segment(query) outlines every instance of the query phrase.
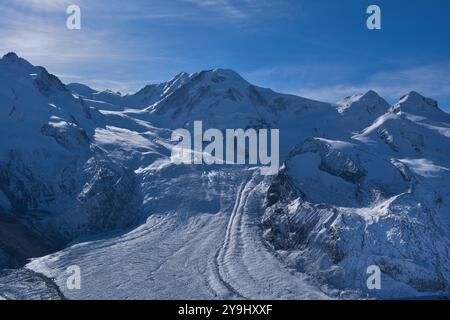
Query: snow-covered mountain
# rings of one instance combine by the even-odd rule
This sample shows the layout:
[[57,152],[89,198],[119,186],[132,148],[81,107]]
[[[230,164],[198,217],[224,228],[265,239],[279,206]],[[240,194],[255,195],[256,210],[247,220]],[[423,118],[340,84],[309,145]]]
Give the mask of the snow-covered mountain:
[[141,108],[147,107],[157,102],[170,94],[174,91],[178,89],[189,80],[189,74],[182,72],[169,81],[164,83],[146,86],[134,94],[129,94],[123,95],[118,92],[113,92],[109,90],[101,91],[97,91],[83,84],[75,83],[68,84],[67,87],[71,92],[85,99],[94,105],[96,105],[96,101],[104,109],[108,108],[108,104],[112,107],[124,109],[128,107]]
[[[219,69],[190,74],[182,73],[166,83],[147,86],[134,94],[124,95],[107,91],[99,92],[81,84],[64,85],[58,78],[11,53],[0,60],[0,234],[0,267],[17,268],[0,276],[0,298],[24,298],[20,282],[37,283],[27,298],[56,298],[61,297],[87,299],[260,298],[311,299],[376,297],[401,298],[450,292],[450,116],[439,108],[436,102],[413,91],[391,106],[373,91],[346,98],[336,105],[278,93],[252,85],[234,71]],[[206,128],[280,128],[280,148],[283,165],[277,176],[262,176],[255,167],[230,165],[175,165],[170,161],[172,129],[189,128],[200,119]],[[66,269],[72,265],[81,266],[83,286],[81,290],[68,290]],[[366,285],[369,265],[378,265],[382,272],[382,290],[369,290]],[[24,260],[36,257],[23,269]]]

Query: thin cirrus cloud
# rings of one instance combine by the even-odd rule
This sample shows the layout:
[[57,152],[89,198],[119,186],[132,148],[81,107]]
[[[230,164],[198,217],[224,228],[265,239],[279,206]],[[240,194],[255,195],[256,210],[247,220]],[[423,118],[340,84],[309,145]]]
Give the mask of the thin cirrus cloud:
[[[82,7],[82,24],[83,28],[80,32],[69,31],[65,28],[66,8],[74,1],[70,0],[6,0],[0,7],[0,25],[2,36],[0,40],[0,48],[1,52],[14,51],[33,61],[51,66],[57,63],[85,63],[89,60],[101,59],[101,63],[118,60],[128,60],[144,62],[157,61],[168,56],[161,53],[159,46],[164,45],[168,39],[163,43],[159,42],[153,45],[152,54],[144,51],[153,44],[151,36],[140,39],[133,39],[126,35],[127,29],[123,20],[133,21],[137,25],[142,24],[142,28],[149,28],[148,21],[154,21],[158,24],[166,22],[171,24],[184,23],[188,20],[204,23],[216,22],[218,17],[240,19],[259,13],[262,7],[270,5],[270,1],[260,0],[260,4],[256,5],[254,0],[233,1],[229,0],[178,0],[171,2],[157,0],[150,2],[141,0],[126,2],[116,0],[108,1],[94,1],[77,0],[76,3]],[[158,34],[158,27],[151,29],[149,35]]]
[[232,1],[228,0],[184,0],[187,2],[203,8],[209,9],[218,12],[222,13],[233,18],[239,18],[237,19],[245,18],[247,15],[239,6],[235,5]]
[[61,8],[67,7],[72,2],[69,0],[4,0],[5,7],[26,9],[32,11],[41,11],[52,12],[56,11],[61,10]]
[[[12,6],[3,5],[1,8],[2,16],[1,14],[0,25],[2,32],[2,37],[0,37],[0,50],[4,52],[9,51],[14,51],[19,53],[27,58],[39,60],[41,62],[47,62],[43,57],[48,57],[48,62],[61,60],[66,61],[69,59],[87,60],[97,56],[103,56],[107,58],[111,55],[104,45],[100,45],[106,38],[108,34],[104,32],[91,32],[90,36],[85,34],[81,35],[73,32],[69,33],[65,26],[65,7],[60,5],[67,3],[63,0],[52,3],[48,1],[20,0]],[[55,10],[59,8],[60,15],[42,15],[33,13],[33,10],[38,10],[49,11]],[[27,5],[27,9],[22,9]]]
[[191,4],[200,8],[208,10],[215,13],[226,17],[240,20],[249,19],[256,17],[269,16],[274,16],[278,11],[278,13],[290,6],[289,1],[252,0],[182,0],[183,2]]
[[[111,77],[117,77],[104,82],[103,88],[111,84],[114,89],[121,90],[125,88],[134,89],[134,83],[122,75],[126,74],[126,63],[131,63],[149,65],[160,63],[160,61],[167,58],[160,56],[157,51],[153,54],[142,53],[140,49],[140,42],[135,42],[130,39],[117,37],[118,33],[117,28],[83,26],[82,31],[74,31],[66,29],[66,6],[70,2],[65,0],[51,1],[20,0],[14,3],[10,1],[0,4],[0,52],[4,53],[12,51],[20,55],[34,64],[46,66],[51,72],[61,76],[67,82],[78,80],[84,82],[97,84],[101,81],[95,81],[91,79],[107,79]],[[83,10],[92,10],[94,3],[83,5]],[[125,83],[119,85],[119,78]],[[116,73],[114,76],[111,70]]]

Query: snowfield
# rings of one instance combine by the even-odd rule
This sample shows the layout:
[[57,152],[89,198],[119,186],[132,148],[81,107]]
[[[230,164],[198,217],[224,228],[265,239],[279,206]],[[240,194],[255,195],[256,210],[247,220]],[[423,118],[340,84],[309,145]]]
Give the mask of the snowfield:
[[[109,91],[99,92],[81,84],[64,84],[55,76],[10,52],[0,60],[0,299],[323,299],[406,298],[446,295],[450,292],[450,116],[442,111],[435,101],[412,91],[391,106],[374,91],[346,98],[335,105],[255,87],[233,71],[220,69],[190,74],[182,73],[166,83],[147,86],[135,94],[123,95]],[[202,120],[204,129],[280,128],[280,155],[283,165],[276,176],[261,176],[259,168],[243,165],[176,165],[170,162],[172,131],[179,128],[192,129],[194,122]],[[382,273],[381,290],[369,290],[366,285],[367,267],[377,265]],[[69,290],[67,268],[75,265],[81,269],[81,290]]]

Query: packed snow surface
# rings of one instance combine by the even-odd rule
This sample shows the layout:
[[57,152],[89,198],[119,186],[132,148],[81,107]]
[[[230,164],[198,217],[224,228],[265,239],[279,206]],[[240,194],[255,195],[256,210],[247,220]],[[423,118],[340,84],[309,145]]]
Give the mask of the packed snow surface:
[[[0,268],[0,299],[298,299],[407,298],[442,295],[450,292],[450,116],[439,108],[436,101],[411,91],[392,106],[374,91],[352,96],[334,104],[279,93],[252,85],[232,70],[218,69],[189,74],[181,73],[168,82],[145,87],[136,93],[126,95],[109,91],[100,92],[81,84],[66,85],[42,67],[36,67],[11,52],[0,60]],[[170,160],[172,131],[179,128],[192,129],[194,121],[203,121],[204,129],[280,128],[280,154],[282,166],[276,176],[262,176],[258,167],[230,165],[175,165]],[[367,285],[367,267],[377,265],[383,273],[381,290],[368,290]],[[67,285],[69,267],[76,265],[81,269],[81,290],[70,290]]]

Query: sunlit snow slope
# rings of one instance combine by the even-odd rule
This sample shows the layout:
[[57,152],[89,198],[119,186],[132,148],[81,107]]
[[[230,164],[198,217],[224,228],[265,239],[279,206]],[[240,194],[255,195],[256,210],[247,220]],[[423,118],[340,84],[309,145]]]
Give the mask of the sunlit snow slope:
[[[449,225],[450,221],[450,118],[434,101],[412,91],[392,106],[372,91],[346,98],[335,105],[278,93],[251,84],[231,70],[218,69],[191,74],[182,73],[166,83],[147,86],[135,94],[123,95],[109,91],[99,92],[81,84],[65,85],[43,68],[34,66],[12,53],[0,59],[0,227],[13,225],[20,233],[0,232],[0,269],[11,269],[0,275],[0,298],[149,299],[265,299],[398,298],[443,294],[450,291]],[[196,120],[202,120],[205,128],[280,128],[280,149],[283,166],[276,176],[262,176],[258,168],[247,166],[176,165],[170,162],[172,130],[179,128],[191,129]],[[369,265],[378,265],[382,272],[382,290],[368,291],[366,270]],[[66,269],[74,264],[81,268],[81,290],[68,290]],[[22,283],[36,283],[35,289],[20,290]],[[35,258],[22,269],[28,258]]]

